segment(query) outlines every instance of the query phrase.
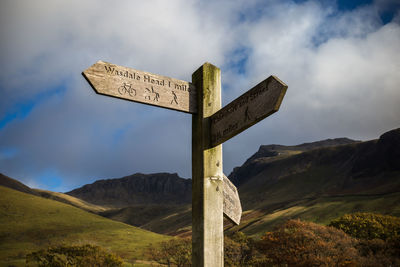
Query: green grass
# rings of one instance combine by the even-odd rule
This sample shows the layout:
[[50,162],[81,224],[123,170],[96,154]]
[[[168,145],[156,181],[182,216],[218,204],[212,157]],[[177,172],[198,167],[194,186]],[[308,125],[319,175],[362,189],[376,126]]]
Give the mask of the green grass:
[[39,189],[32,189],[42,197],[54,200],[68,204],[90,212],[98,214],[99,212],[103,212],[108,210],[110,208],[106,207],[97,205],[89,203],[78,198],[65,194],[62,193]]
[[24,258],[27,253],[58,244],[93,244],[98,245],[115,253],[128,262],[142,258],[143,249],[150,244],[170,239],[172,237],[157,234],[122,223],[110,220],[63,203],[27,194],[0,186],[0,266],[7,266],[13,264],[19,266],[24,266]]
[[400,216],[400,193],[394,193],[392,194],[369,196],[354,196],[332,197],[323,197],[311,200],[305,200],[289,206],[266,212],[264,210],[264,215],[261,215],[262,211],[257,210],[247,211],[240,225],[232,228],[228,231],[233,231],[240,230],[251,236],[256,237],[261,236],[264,232],[273,230],[274,227],[290,219],[297,218],[303,220],[325,225],[329,224],[333,220],[345,214],[357,212],[369,212],[381,214],[387,214],[395,216]]

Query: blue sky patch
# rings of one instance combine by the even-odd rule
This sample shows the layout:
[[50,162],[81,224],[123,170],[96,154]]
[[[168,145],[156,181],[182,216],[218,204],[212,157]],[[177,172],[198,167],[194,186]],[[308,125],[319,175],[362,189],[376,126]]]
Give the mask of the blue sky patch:
[[3,116],[0,120],[0,130],[8,124],[13,121],[17,119],[22,120],[26,118],[30,114],[34,108],[50,99],[55,96],[59,96],[61,97],[65,94],[66,90],[65,84],[60,84],[59,86],[44,92],[39,93],[30,99],[23,102],[16,103],[9,109],[10,111]]
[[371,0],[338,0],[337,3],[338,9],[341,11],[350,11],[360,7],[361,6],[372,4],[373,1]]
[[1,148],[0,151],[0,160],[9,159],[10,159],[16,156],[18,152],[19,151],[15,148],[11,147],[7,147],[5,148]]
[[55,190],[61,186],[63,182],[63,180],[60,175],[59,175],[57,170],[53,169],[47,169],[37,177],[38,184],[45,185],[48,190]]
[[237,73],[237,74],[244,75],[246,74],[246,67],[251,50],[247,47],[241,46],[235,50],[227,56],[227,63],[224,69],[230,69]]

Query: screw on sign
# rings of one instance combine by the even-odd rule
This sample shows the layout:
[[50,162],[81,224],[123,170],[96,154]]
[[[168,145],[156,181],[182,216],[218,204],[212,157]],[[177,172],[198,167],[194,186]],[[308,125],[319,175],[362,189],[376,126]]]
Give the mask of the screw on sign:
[[275,112],[278,111],[288,86],[274,76],[269,77],[221,109],[221,78],[220,69],[209,63],[205,63],[192,74],[192,83],[168,77],[104,62],[98,61],[82,73],[94,90],[99,94],[184,112],[192,114],[192,245],[192,260],[193,266],[205,266],[214,267],[223,266],[223,214],[234,223],[239,225],[242,210],[237,189],[222,172],[222,143],[226,141]]

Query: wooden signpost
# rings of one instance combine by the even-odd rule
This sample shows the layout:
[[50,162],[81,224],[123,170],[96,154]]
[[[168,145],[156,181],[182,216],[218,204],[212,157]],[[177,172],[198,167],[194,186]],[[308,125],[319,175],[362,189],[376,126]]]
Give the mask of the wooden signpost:
[[105,95],[193,114],[192,120],[192,266],[200,266],[219,267],[223,266],[223,214],[235,224],[239,224],[242,210],[237,189],[222,172],[222,143],[270,115],[278,110],[285,94],[287,86],[275,76],[271,76],[257,85],[229,104],[221,109],[221,78],[220,69],[208,63],[203,64],[192,76],[192,83],[164,76],[141,71],[104,62],[100,60],[82,73],[89,83],[97,93]]

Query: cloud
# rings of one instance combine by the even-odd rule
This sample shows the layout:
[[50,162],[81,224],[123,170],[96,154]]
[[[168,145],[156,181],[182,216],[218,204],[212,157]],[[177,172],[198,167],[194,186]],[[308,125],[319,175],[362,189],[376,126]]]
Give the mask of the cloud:
[[[81,1],[42,1],[38,4],[31,1],[9,0],[1,2],[0,15],[0,32],[2,39],[0,59],[4,64],[0,77],[0,121],[4,121],[0,133],[0,170],[8,175],[30,183],[41,185],[53,175],[57,182],[48,187],[67,190],[100,178],[118,177],[136,172],[176,172],[185,177],[191,177],[191,120],[190,115],[96,95],[79,73],[95,62],[101,60],[190,81],[192,72],[206,61],[222,67],[223,105],[234,99],[271,74],[275,74],[288,84],[289,88],[280,111],[224,144],[224,169],[227,175],[235,165],[239,165],[263,144],[274,143],[293,144],[325,138],[345,136],[357,139],[369,139],[398,126],[399,109],[400,37],[398,5],[393,1],[379,1],[348,11],[339,11],[336,6],[317,1],[182,1],[132,1],[122,0],[117,2]],[[392,22],[383,26],[380,13],[394,7]]]

